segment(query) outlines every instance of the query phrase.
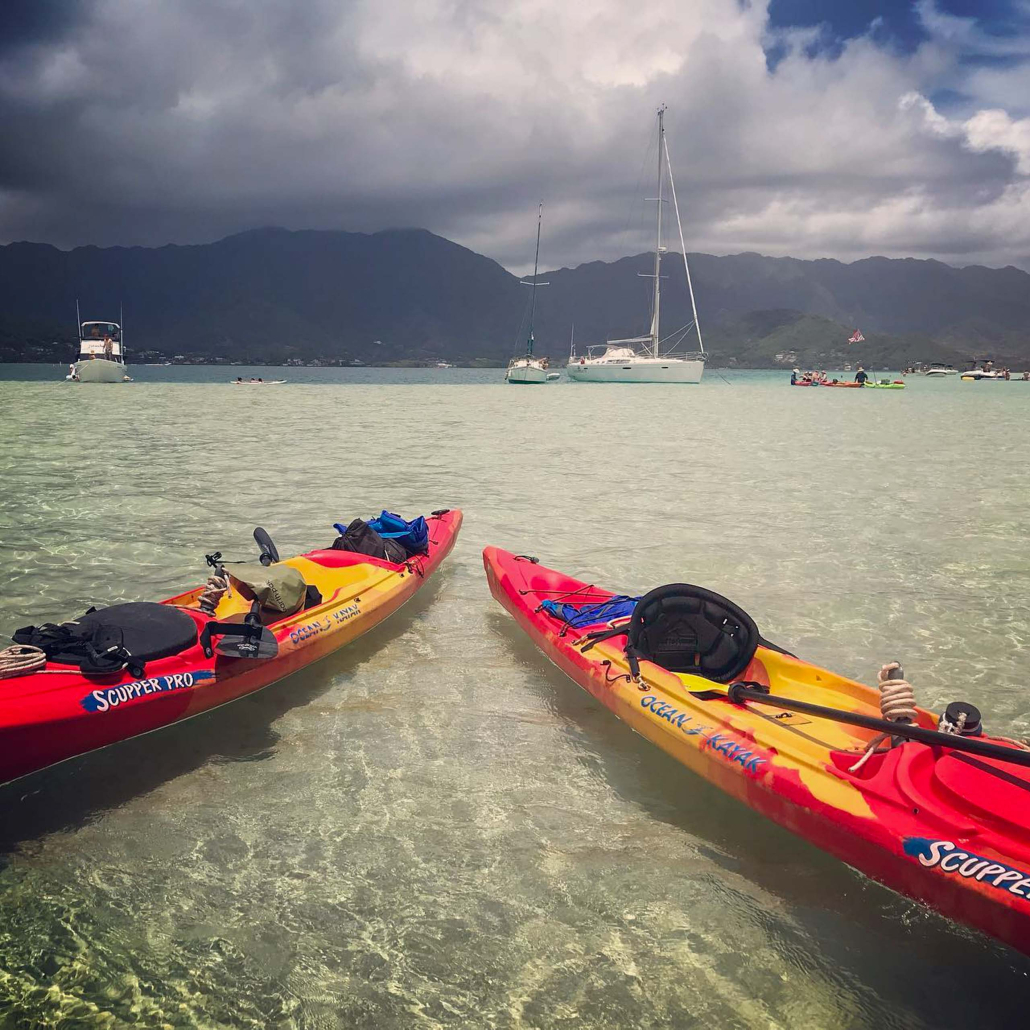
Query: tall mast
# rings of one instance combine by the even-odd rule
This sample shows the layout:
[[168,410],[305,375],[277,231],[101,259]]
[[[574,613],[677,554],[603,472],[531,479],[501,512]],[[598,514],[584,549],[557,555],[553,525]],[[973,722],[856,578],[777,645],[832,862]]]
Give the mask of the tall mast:
[[658,357],[660,326],[660,272],[662,245],[663,166],[664,128],[664,120],[665,104],[658,108],[658,182],[657,201],[653,299],[651,332],[652,344],[652,357]]
[[532,282],[520,281],[522,285],[528,285],[532,287],[531,308],[529,323],[529,330],[526,355],[532,357],[534,346],[535,293],[538,286],[546,286],[550,283],[537,283],[543,206],[541,200],[538,211],[538,223],[534,264],[534,270]]
[[542,218],[542,202],[540,202],[538,210],[538,227],[537,232],[531,300],[531,310],[529,324],[529,333],[527,345],[527,354],[532,355],[534,343],[535,294],[536,294],[538,271]]

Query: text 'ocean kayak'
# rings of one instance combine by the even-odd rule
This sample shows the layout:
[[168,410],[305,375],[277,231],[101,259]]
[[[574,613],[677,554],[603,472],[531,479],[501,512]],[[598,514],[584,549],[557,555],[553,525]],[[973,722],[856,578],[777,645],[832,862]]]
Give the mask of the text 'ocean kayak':
[[[124,624],[127,659],[115,673],[87,673],[79,666],[49,659],[43,669],[0,679],[0,783],[90,751],[188,718],[260,689],[316,661],[371,629],[417,593],[454,545],[463,517],[456,509],[428,517],[425,550],[400,563],[346,550],[324,549],[281,561],[262,556],[271,584],[259,596],[273,595],[290,576],[308,596],[302,607],[288,615],[271,616],[252,595],[231,588],[205,607],[204,586],[154,605],[145,602],[102,609],[67,625],[75,629],[96,623],[98,634]],[[94,646],[91,669],[101,668],[109,656]],[[256,568],[226,562],[220,571],[232,575],[235,569]],[[75,642],[88,651],[89,639]],[[138,649],[129,640],[146,641]],[[51,635],[62,627],[48,626]]]
[[911,704],[911,724],[882,721],[880,692],[802,661],[761,639],[750,617],[720,595],[682,584],[656,589],[638,602],[546,568],[532,559],[490,547],[483,554],[490,590],[552,662],[644,736],[733,797],[883,883],[1030,954],[1030,751],[1017,742],[983,736],[975,707],[954,702],[941,720]]

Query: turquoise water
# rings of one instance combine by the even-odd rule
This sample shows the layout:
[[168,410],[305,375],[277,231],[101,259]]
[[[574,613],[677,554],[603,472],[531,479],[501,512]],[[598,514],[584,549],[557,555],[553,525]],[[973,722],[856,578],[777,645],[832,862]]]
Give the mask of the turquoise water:
[[882,661],[899,658],[926,706],[968,698],[996,732],[1030,735],[1025,655],[1030,607],[1026,457],[1030,450],[1030,385],[913,378],[905,391],[789,390],[783,373],[709,373],[700,387],[554,385],[523,391],[500,385],[501,370],[253,369],[291,381],[271,390],[238,390],[224,381],[252,369],[136,369],[128,386],[77,386],[0,364],[0,632],[114,601],[164,597],[204,578],[203,553],[252,554],[252,526],[266,526],[285,554],[329,541],[332,522],[389,508],[409,513],[460,505],[467,517],[458,546],[430,586],[390,622],[317,666],[212,714],[0,788],[0,1027],[549,1027],[553,1026],[914,1027],[1022,1025],[1030,992],[1030,961],[883,889],[714,791],[628,729],[542,659],[488,594],[479,553],[488,542],[537,555],[546,563],[630,592],[680,578],[708,585],[747,606],[767,636],[834,670],[869,681]]

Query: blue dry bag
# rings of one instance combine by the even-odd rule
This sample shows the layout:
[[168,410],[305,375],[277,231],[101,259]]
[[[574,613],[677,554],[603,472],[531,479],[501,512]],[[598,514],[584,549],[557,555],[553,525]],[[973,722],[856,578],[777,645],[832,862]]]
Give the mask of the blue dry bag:
[[607,601],[579,606],[569,603],[563,603],[545,599],[541,604],[541,608],[553,616],[565,622],[572,628],[582,628],[593,625],[611,623],[631,616],[639,598],[622,595],[615,595]]
[[384,510],[379,517],[369,521],[368,525],[385,539],[393,539],[403,546],[410,555],[427,553],[429,540],[428,526],[424,517],[420,516],[409,522],[398,515]]

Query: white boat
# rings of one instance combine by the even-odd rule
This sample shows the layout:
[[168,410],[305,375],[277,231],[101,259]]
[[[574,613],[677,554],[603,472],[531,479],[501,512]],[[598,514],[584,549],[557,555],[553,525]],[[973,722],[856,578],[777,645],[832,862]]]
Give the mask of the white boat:
[[968,381],[979,381],[983,380],[994,381],[1004,381],[1006,378],[1004,371],[1000,370],[988,370],[984,368],[972,368],[961,373],[961,379]]
[[512,360],[505,374],[505,380],[511,384],[542,384],[548,382],[549,374],[546,367],[537,359],[530,357],[525,357]]
[[107,321],[81,321],[76,303],[79,343],[79,357],[72,365],[67,379],[85,383],[114,383],[129,381],[124,360],[122,329],[121,324]]
[[262,378],[251,378],[246,380],[241,377],[234,380],[229,381],[231,385],[258,386],[281,385],[287,382],[284,380],[265,380]]
[[[650,330],[646,335],[626,339],[608,340],[605,344],[588,347],[585,355],[571,357],[566,372],[573,382],[683,383],[700,383],[706,360],[689,269],[664,126],[665,105],[658,109],[658,180],[656,234],[653,273],[645,276],[653,278]],[[661,259],[667,250],[662,241],[664,193],[666,173],[675,213],[693,319],[690,323],[663,339],[660,330],[661,280]],[[696,332],[698,348],[696,352],[677,354],[677,349],[692,332]]]
[[537,287],[550,284],[537,282],[542,219],[542,202],[538,210],[538,224],[533,276],[532,281],[521,281],[522,285],[531,286],[531,294],[528,335],[525,353],[511,360],[505,374],[505,381],[510,384],[544,384],[553,380],[549,372],[549,363],[547,358],[539,358],[534,355],[535,340],[534,335],[535,301]]
[[942,363],[934,362],[929,365],[924,371],[924,375],[929,376],[942,376],[957,375],[959,371],[951,365],[947,365]]

